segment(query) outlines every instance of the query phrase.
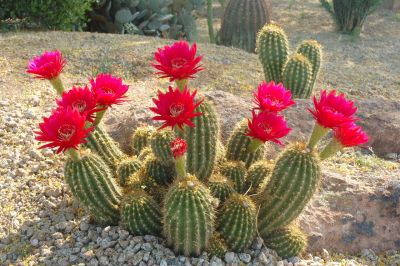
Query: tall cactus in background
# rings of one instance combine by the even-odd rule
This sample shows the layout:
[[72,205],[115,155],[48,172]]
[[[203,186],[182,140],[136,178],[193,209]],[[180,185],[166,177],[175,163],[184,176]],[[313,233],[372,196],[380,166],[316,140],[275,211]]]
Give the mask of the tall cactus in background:
[[284,65],[287,60],[289,53],[289,43],[286,34],[282,28],[275,24],[266,24],[259,32],[257,38],[257,51],[260,60],[263,66],[265,78],[265,82],[274,81],[278,83],[282,81],[282,73]]
[[296,226],[292,225],[294,226],[290,226],[274,230],[269,235],[265,237],[265,242],[266,246],[276,251],[279,256],[285,259],[301,255],[301,254],[305,249],[307,245],[307,239],[303,232]]
[[115,181],[107,165],[96,154],[87,152],[78,158],[69,158],[66,163],[64,172],[66,181],[72,193],[89,211],[92,214],[96,221],[102,224],[115,224],[118,222],[120,213],[119,208],[122,195],[121,189]]
[[313,76],[312,67],[309,61],[306,57],[301,54],[295,54],[290,56],[285,65],[282,73],[283,85],[292,92],[293,98],[309,98],[312,92],[311,81]]
[[310,85],[310,89],[308,89],[312,92],[314,90],[315,84],[317,80],[322,60],[322,46],[315,40],[307,40],[303,42],[302,42],[297,49],[297,54],[301,54],[307,58],[311,64],[312,70],[312,75]]
[[221,43],[226,46],[233,46],[253,53],[255,52],[257,32],[261,29],[263,25],[270,21],[271,17],[272,9],[270,0],[230,0],[226,6],[219,35]]
[[321,175],[318,155],[314,152],[308,150],[304,144],[296,144],[286,149],[282,154],[277,161],[267,186],[259,195],[258,202],[261,206],[258,218],[258,228],[262,237],[265,237],[274,230],[286,226],[296,219],[316,191],[319,184]]

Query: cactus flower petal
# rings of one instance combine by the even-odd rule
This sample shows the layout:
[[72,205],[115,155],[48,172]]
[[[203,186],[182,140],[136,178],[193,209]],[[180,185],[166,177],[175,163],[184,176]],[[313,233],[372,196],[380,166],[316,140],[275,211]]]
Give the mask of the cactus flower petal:
[[361,145],[367,143],[369,139],[368,135],[363,131],[361,127],[353,123],[350,126],[335,128],[333,132],[334,132],[334,138],[344,147],[352,147]]
[[57,51],[45,51],[42,55],[35,57],[29,61],[28,68],[26,72],[34,75],[34,78],[51,80],[59,76],[63,69],[67,61],[64,60],[60,51],[56,50]]
[[290,91],[285,89],[282,83],[277,84],[273,81],[268,83],[264,82],[259,85],[257,90],[254,94],[255,103],[257,104],[257,110],[276,112],[282,111],[296,103],[292,99],[292,95]]
[[91,85],[91,89],[95,96],[97,101],[98,105],[107,106],[111,106],[115,104],[119,104],[125,101],[126,95],[125,95],[129,88],[129,86],[125,85],[120,78],[115,77],[111,75],[101,73],[94,79],[90,80]]

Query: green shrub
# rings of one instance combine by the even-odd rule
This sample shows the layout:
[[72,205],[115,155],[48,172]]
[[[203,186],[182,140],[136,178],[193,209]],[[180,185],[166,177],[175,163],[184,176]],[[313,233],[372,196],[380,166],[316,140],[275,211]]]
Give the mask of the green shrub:
[[66,30],[78,29],[85,25],[86,19],[86,12],[91,9],[92,4],[95,0],[16,0],[12,1],[8,0],[0,0],[0,20],[7,19],[25,19],[27,23],[32,23],[36,26],[49,29]]

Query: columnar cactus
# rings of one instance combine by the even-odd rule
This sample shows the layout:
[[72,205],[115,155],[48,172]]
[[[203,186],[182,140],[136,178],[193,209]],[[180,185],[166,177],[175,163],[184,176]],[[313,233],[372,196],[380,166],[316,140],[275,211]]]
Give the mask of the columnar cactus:
[[273,165],[270,163],[266,161],[259,161],[255,163],[248,169],[246,179],[244,190],[244,191],[248,191],[250,195],[258,192],[261,187],[265,186],[269,179],[269,176],[272,171],[272,169]]
[[265,23],[270,21],[272,9],[270,0],[231,0],[226,6],[222,22],[220,33],[220,40],[223,45],[237,47],[252,53],[255,51],[257,33]]
[[118,164],[126,155],[121,151],[117,144],[101,126],[97,126],[93,132],[88,136],[86,146],[91,150],[97,153],[107,164],[114,172]]
[[125,185],[129,177],[135,173],[140,169],[141,165],[140,159],[139,161],[136,156],[135,157],[131,157],[123,160],[118,164],[117,169],[117,177],[121,186]]
[[271,175],[270,180],[266,188],[260,193],[258,201],[261,207],[258,218],[258,228],[262,237],[265,237],[274,230],[286,226],[296,219],[309,201],[318,187],[321,175],[318,155],[314,152],[307,149],[304,144],[295,144],[284,151],[278,159]]
[[151,136],[150,141],[151,148],[152,150],[154,155],[160,160],[166,163],[171,163],[173,159],[171,151],[170,146],[171,141],[175,138],[175,135],[173,131],[166,129],[162,130],[158,130],[154,132]]
[[209,190],[194,176],[190,175],[186,177],[175,181],[170,188],[165,198],[164,205],[164,216],[163,220],[164,230],[164,234],[166,237],[169,245],[171,245],[175,252],[183,254],[187,256],[192,255],[199,255],[202,251],[208,247],[210,238],[214,230],[214,210],[211,201],[212,197]]
[[220,233],[216,232],[215,231],[211,238],[208,250],[210,257],[215,256],[221,258],[223,258],[228,250],[227,244],[223,238]]
[[290,226],[278,229],[273,231],[265,238],[265,242],[266,246],[276,251],[279,256],[285,259],[293,257],[298,256],[304,251],[307,245],[307,239],[303,232],[296,226]]
[[249,197],[236,193],[231,195],[222,207],[218,223],[218,229],[229,246],[236,251],[241,251],[247,248],[253,242],[256,232],[256,223],[257,211],[254,203]]
[[100,157],[93,153],[88,152],[77,158],[69,158],[66,163],[64,172],[66,181],[72,193],[89,211],[92,214],[96,221],[102,224],[115,224],[118,222],[120,213],[119,208],[122,195],[121,189],[115,181],[108,166],[104,163]]
[[220,175],[213,174],[210,178],[207,184],[208,188],[209,188],[212,195],[213,196],[219,199],[221,204],[233,193],[235,192],[234,185],[234,184],[231,180],[224,176]]
[[128,231],[134,235],[153,235],[158,236],[161,232],[162,228],[161,221],[161,213],[159,209],[159,206],[148,194],[141,190],[137,190],[132,193],[124,198],[122,203],[122,207],[121,216],[123,224],[127,227]]
[[257,38],[257,53],[259,54],[259,58],[263,66],[266,82],[273,81],[277,83],[282,81],[282,73],[284,65],[287,60],[289,53],[289,44],[288,39],[283,29],[275,24],[267,24],[259,31]]
[[232,133],[228,141],[227,148],[226,159],[233,161],[241,161],[245,163],[247,168],[255,162],[263,159],[265,152],[265,147],[263,146],[259,148],[254,152],[250,152],[248,149],[251,141],[250,137],[246,136],[247,130],[248,132],[247,120],[243,120],[238,124]]
[[246,175],[246,168],[244,163],[240,161],[227,161],[220,166],[220,171],[221,175],[226,177],[230,179],[233,183],[234,184],[234,188],[237,192],[242,193],[243,191]]
[[285,65],[282,73],[283,79],[283,85],[292,92],[293,98],[309,98],[312,93],[312,89],[310,85],[313,76],[312,67],[309,61],[306,57],[301,54],[295,54],[289,57]]
[[310,89],[311,93],[314,90],[315,84],[317,80],[322,60],[322,46],[315,40],[307,40],[303,42],[302,42],[297,49],[297,54],[301,54],[307,58],[311,64],[312,70],[312,75],[310,85]]
[[173,162],[170,162],[166,163],[162,161],[154,156],[149,156],[144,163],[143,170],[143,174],[146,178],[150,178],[154,180],[157,184],[166,185],[171,183],[176,174],[175,172],[175,168]]
[[149,147],[150,142],[149,140],[151,135],[154,131],[154,128],[151,126],[142,126],[137,128],[132,136],[131,141],[132,148],[135,155],[139,155],[143,149],[145,149],[148,145]]

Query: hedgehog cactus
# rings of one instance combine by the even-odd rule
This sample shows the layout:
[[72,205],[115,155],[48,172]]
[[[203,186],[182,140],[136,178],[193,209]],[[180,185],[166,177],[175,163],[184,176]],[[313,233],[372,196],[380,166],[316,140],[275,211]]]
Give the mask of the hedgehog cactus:
[[66,181],[72,193],[89,211],[92,214],[96,221],[102,224],[115,224],[119,221],[120,210],[119,210],[122,193],[121,189],[115,181],[108,166],[104,163],[100,157],[93,153],[88,152],[77,158],[69,158],[66,163],[64,172]]
[[151,148],[153,152],[153,153],[157,158],[165,163],[169,163],[172,162],[173,158],[171,152],[170,145],[171,141],[175,138],[175,135],[173,131],[166,129],[162,130],[158,130],[154,132],[151,136],[150,141]]
[[146,178],[150,178],[154,180],[157,184],[166,185],[171,183],[176,174],[175,171],[174,164],[171,162],[166,163],[162,161],[154,156],[148,156],[143,166],[143,174]]
[[131,144],[133,151],[135,155],[139,155],[142,151],[144,149],[148,146],[149,146],[150,142],[149,140],[151,135],[154,131],[154,128],[151,126],[142,126],[137,128],[132,136],[131,140]]
[[246,175],[246,168],[244,163],[240,161],[227,161],[220,166],[220,171],[221,175],[226,177],[232,181],[234,185],[234,188],[237,192],[242,193],[243,191]]
[[311,92],[314,90],[315,84],[317,80],[322,60],[322,47],[317,41],[313,40],[307,40],[302,43],[301,43],[297,49],[297,54],[301,54],[307,58],[311,64],[312,70],[312,75],[310,84],[309,89]]
[[290,226],[278,229],[271,232],[265,239],[266,246],[276,251],[279,256],[285,259],[301,255],[305,249],[307,245],[307,239],[303,232],[296,226]]
[[123,160],[118,164],[117,171],[117,177],[121,186],[125,185],[129,177],[135,173],[141,168],[141,164],[140,160],[137,159],[137,157],[132,157]]
[[235,192],[234,185],[232,181],[224,176],[215,174],[210,177],[210,178],[207,185],[212,195],[220,200],[220,203],[223,203],[231,194]]
[[272,164],[266,161],[259,161],[255,163],[248,169],[246,179],[244,190],[247,191],[250,195],[259,192],[259,189],[266,185],[266,184],[269,180],[269,176],[272,171]]
[[141,161],[145,161],[149,156],[153,156],[153,153],[151,148],[149,147],[145,147],[147,148],[142,149],[140,153],[137,158]]
[[313,74],[312,71],[312,67],[309,61],[306,57],[301,54],[294,54],[289,58],[284,67],[282,75],[283,77],[283,85],[292,92],[293,98],[306,98],[310,97],[312,93],[311,82]]
[[252,200],[249,197],[236,193],[231,195],[222,207],[218,223],[218,229],[229,246],[236,251],[242,251],[248,247],[252,242],[256,233],[256,222],[257,212],[256,207]]

